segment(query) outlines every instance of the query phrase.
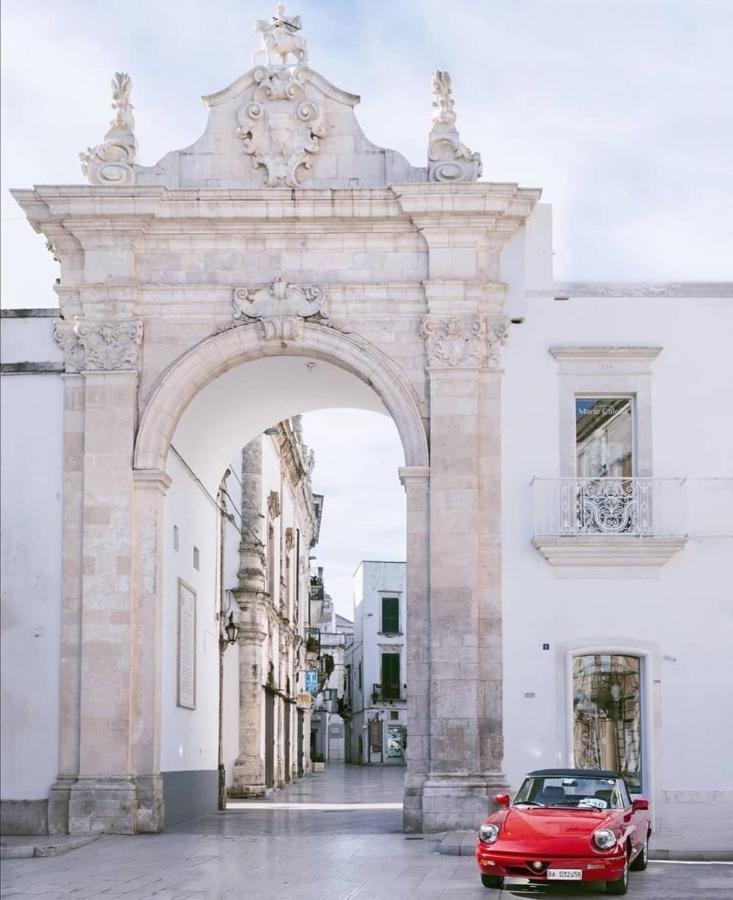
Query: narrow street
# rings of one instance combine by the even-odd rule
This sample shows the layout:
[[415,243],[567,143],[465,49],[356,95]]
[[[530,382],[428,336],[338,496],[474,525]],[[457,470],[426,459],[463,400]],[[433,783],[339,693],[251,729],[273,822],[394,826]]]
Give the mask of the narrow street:
[[[353,898],[454,897],[495,898],[524,897],[572,898],[604,896],[603,886],[532,888],[508,885],[503,892],[485,890],[480,884],[472,858],[439,854],[439,835],[407,837],[401,833],[401,794],[404,769],[343,767],[336,765],[260,800],[233,802],[225,813],[199,818],[154,836],[106,836],[63,857],[5,860],[2,867],[2,895],[5,900],[25,898],[164,898],[168,900],[202,900],[224,898],[347,900]],[[680,864],[651,862],[647,871],[633,874],[629,895],[637,900],[728,900],[733,894],[733,864]]]

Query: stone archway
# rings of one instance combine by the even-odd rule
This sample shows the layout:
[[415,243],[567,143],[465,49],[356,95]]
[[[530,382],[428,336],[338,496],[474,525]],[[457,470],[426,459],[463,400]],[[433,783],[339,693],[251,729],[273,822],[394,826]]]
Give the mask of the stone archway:
[[[300,61],[283,65],[259,64],[224,90],[205,98],[210,110],[206,133],[187,150],[171,152],[153,166],[139,166],[127,75],[114,79],[115,119],[105,141],[83,155],[84,186],[53,186],[13,192],[35,229],[45,235],[61,266],[56,337],[65,352],[64,566],[59,779],[50,792],[49,817],[52,831],[150,832],[161,828],[159,749],[160,516],[168,477],[163,468],[167,443],[186,404],[209,381],[247,355],[303,354],[330,360],[373,386],[396,423],[405,449],[409,559],[423,561],[411,571],[410,694],[413,698],[405,822],[409,830],[471,827],[485,813],[488,793],[502,783],[501,470],[501,347],[508,335],[502,251],[522,230],[540,194],[511,184],[479,183],[480,158],[460,143],[449,75],[435,73],[427,167],[413,167],[398,153],[372,145],[360,129],[353,110],[360,98],[340,90]],[[513,255],[517,290],[523,291],[524,265],[521,238]]]
[[[159,689],[161,639],[156,633],[162,599],[162,556],[151,550],[162,530],[163,498],[169,479],[165,472],[166,457],[177,426],[186,408],[211,384],[228,371],[260,359],[285,356],[320,360],[354,375],[379,397],[395,423],[402,442],[406,465],[398,472],[407,492],[407,614],[416,637],[406,644],[411,736],[415,750],[427,747],[429,720],[429,683],[419,665],[428,651],[428,514],[429,452],[419,404],[409,381],[386,355],[359,336],[344,334],[325,325],[301,322],[288,340],[270,337],[260,323],[238,326],[202,341],[182,355],[160,376],[142,415],[135,446],[134,465],[133,558],[147,561],[136,569],[131,598],[139,621],[149,622],[132,650],[137,681],[132,693],[140,701],[131,730],[140,737],[131,748],[138,787],[137,829],[156,828],[162,822],[160,764],[143,782],[139,775],[161,758],[159,712],[154,705]],[[429,770],[428,760],[415,753],[408,756],[407,786],[423,784]],[[421,826],[420,809],[410,807],[414,789],[406,797],[405,824],[411,831]]]

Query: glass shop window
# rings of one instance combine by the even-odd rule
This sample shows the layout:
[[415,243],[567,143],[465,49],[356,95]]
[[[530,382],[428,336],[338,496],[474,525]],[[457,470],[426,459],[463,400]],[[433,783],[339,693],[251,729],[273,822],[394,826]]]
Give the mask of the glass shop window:
[[395,597],[382,597],[382,612],[381,631],[386,634],[398,634],[400,630],[399,623],[399,598]]
[[637,656],[594,654],[573,657],[573,733],[574,767],[617,771],[623,774],[631,790],[638,793],[642,787],[641,662]]
[[634,474],[633,443],[633,406],[631,398],[611,397],[575,397],[576,427],[576,477],[581,478],[631,478]]

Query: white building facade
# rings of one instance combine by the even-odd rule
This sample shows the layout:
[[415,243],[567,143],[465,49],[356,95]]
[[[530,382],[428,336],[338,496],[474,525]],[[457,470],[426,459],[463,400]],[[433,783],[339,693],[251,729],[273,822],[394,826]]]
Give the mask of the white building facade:
[[[599,761],[625,768],[652,802],[657,847],[671,847],[691,822],[685,845],[722,853],[733,845],[731,677],[731,452],[733,288],[730,284],[622,284],[556,283],[552,274],[552,220],[538,190],[480,180],[480,158],[460,142],[449,77],[435,73],[425,167],[367,141],[353,113],[359,98],[337,88],[308,66],[294,44],[278,60],[265,57],[228,88],[206,98],[210,117],[201,140],[151,166],[139,165],[126,77],[115,80],[115,119],[104,141],[84,155],[85,184],[40,186],[13,194],[60,262],[56,310],[2,320],[9,337],[3,360],[4,644],[3,808],[54,832],[158,832],[165,824],[165,772],[210,772],[216,768],[216,738],[187,729],[185,707],[169,710],[179,651],[172,631],[171,592],[181,579],[196,595],[196,670],[210,673],[196,694],[196,714],[215,707],[218,589],[215,510],[185,482],[188,468],[213,497],[231,460],[269,427],[308,410],[343,406],[381,411],[394,419],[405,455],[399,474],[406,491],[405,619],[410,623],[399,683],[408,687],[405,829],[433,831],[475,825],[495,792],[535,766]],[[261,544],[287,541],[274,512],[262,512],[256,541],[240,549],[236,585],[241,641],[272,642],[273,683],[291,699],[289,624],[278,618],[283,593]],[[241,721],[233,785],[264,784],[260,757],[251,752],[253,722]],[[180,555],[171,550],[171,525],[179,526]]]
[[333,599],[325,590],[324,584],[323,567],[319,567],[311,577],[311,612],[309,633],[318,644],[319,652],[318,668],[313,671],[314,703],[311,715],[311,757],[326,764],[333,763],[340,764],[345,761],[345,724],[347,685],[346,653],[353,640],[354,625],[352,621],[337,613]]
[[347,648],[346,661],[349,680],[346,756],[348,762],[363,765],[405,765],[408,745],[408,692],[406,658],[407,632],[405,562],[360,561],[354,576],[354,629],[353,644]]

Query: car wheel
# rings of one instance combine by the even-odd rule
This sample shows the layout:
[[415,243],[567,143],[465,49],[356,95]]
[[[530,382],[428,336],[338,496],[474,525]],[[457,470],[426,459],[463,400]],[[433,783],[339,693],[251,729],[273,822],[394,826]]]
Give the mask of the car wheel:
[[646,869],[648,864],[648,858],[649,836],[648,831],[641,850],[631,864],[629,869],[636,871],[642,871]]
[[607,893],[613,895],[625,895],[628,890],[628,862],[626,862],[624,868],[621,878],[615,881],[607,881],[606,888]]
[[481,874],[481,879],[482,885],[487,888],[501,889],[503,886],[503,878],[497,876]]

